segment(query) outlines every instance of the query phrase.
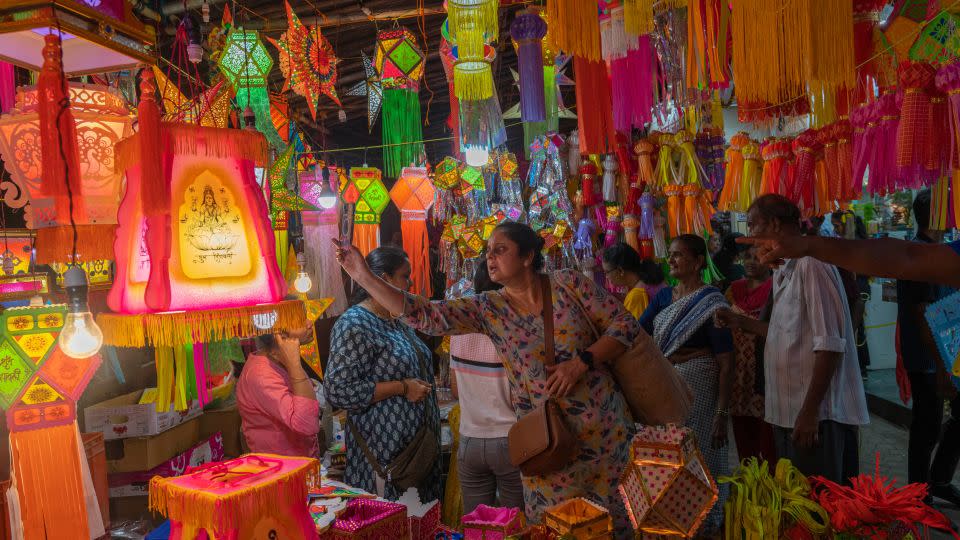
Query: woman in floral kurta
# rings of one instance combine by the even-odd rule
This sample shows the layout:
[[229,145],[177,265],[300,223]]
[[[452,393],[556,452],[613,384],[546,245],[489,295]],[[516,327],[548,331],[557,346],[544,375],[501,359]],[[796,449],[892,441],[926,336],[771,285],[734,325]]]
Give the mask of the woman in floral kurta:
[[[589,498],[611,510],[617,531],[629,537],[630,525],[616,489],[619,477],[628,462],[633,423],[625,399],[607,370],[592,369],[586,373],[570,394],[557,399],[580,443],[580,453],[576,460],[563,471],[541,477],[523,477],[527,518],[533,521],[541,520],[544,509],[574,497]],[[490,337],[506,365],[514,399],[514,408],[519,418],[543,404],[549,396],[546,387],[547,376],[544,366],[544,330],[542,316],[523,314],[514,309],[499,290],[476,296],[446,301],[430,301],[408,294],[405,320],[413,327],[428,334],[447,335],[482,333]],[[560,271],[551,275],[554,316],[556,359],[559,364],[595,343],[594,327],[626,346],[632,345],[639,331],[637,322],[616,299],[580,273],[573,271]]]

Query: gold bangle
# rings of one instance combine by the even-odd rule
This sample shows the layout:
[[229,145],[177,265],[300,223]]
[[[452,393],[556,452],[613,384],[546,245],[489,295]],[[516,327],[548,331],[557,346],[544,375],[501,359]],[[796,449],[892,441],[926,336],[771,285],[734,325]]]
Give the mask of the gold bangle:
[[295,379],[291,379],[291,382],[295,384],[299,382],[301,382],[305,381],[309,379],[309,377],[305,376],[306,377]]

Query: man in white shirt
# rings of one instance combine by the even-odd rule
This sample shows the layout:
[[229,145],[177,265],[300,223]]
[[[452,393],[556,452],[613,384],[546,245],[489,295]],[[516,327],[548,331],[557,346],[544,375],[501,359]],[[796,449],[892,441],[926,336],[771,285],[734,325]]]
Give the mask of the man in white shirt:
[[[837,482],[844,482],[859,473],[858,427],[869,422],[850,314],[839,275],[835,267],[809,257],[790,260],[776,270],[773,279],[773,304],[769,323],[750,322],[726,313],[717,316],[721,323],[767,336],[764,352],[765,384],[765,420],[774,426],[776,448],[779,456],[790,459],[805,475],[819,475]],[[755,200],[748,213],[748,225],[752,235],[797,236],[801,234],[799,209],[787,199],[778,195],[765,195]]]

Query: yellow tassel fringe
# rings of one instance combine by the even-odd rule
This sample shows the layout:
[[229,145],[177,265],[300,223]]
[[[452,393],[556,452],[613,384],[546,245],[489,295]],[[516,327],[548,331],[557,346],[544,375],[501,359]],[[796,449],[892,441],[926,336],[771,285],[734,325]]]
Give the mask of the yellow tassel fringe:
[[[161,123],[162,153],[190,154],[216,158],[241,157],[252,160],[259,166],[265,166],[269,160],[269,149],[266,139],[261,133],[250,130],[228,129],[195,126],[185,124]],[[140,161],[141,157],[139,134],[135,134],[116,144],[115,149],[116,172],[123,172]]]
[[454,67],[454,85],[457,98],[462,101],[478,101],[488,99],[493,95],[493,80],[490,64],[482,62],[459,62]]
[[499,22],[498,17],[499,0],[448,0],[449,29],[457,44],[459,59],[481,60],[484,56],[484,46],[486,42],[496,41],[498,37]]
[[[300,300],[291,300],[272,304],[264,304],[215,310],[137,314],[122,314],[102,313],[96,317],[104,336],[104,343],[111,346],[140,348],[145,346],[164,347],[177,347],[199,342],[220,341],[233,338],[250,337],[288,330],[303,328],[308,322],[304,305]],[[260,329],[253,322],[255,316],[271,317],[276,313],[276,322],[268,329]]]
[[654,19],[653,0],[624,0],[624,17],[625,29],[627,33],[635,35],[645,35],[654,32]]

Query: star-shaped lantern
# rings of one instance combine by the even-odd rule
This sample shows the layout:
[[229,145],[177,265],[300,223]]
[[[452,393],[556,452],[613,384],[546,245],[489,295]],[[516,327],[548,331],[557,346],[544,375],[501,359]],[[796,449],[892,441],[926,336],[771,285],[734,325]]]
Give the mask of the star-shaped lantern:
[[289,189],[286,184],[289,170],[293,163],[295,144],[290,144],[277,158],[271,166],[268,173],[271,194],[270,215],[275,224],[279,213],[286,211],[315,211],[320,210]]
[[368,101],[368,131],[372,131],[372,126],[375,124],[381,109],[383,98],[383,90],[380,78],[373,64],[373,62],[365,53],[361,51],[363,64],[365,75],[365,80],[359,82],[347,91],[345,95],[356,96],[366,96]]
[[307,27],[303,25],[291,8],[289,2],[285,2],[288,21],[288,30],[277,40],[269,39],[279,50],[280,68],[286,78],[285,89],[289,88],[306,99],[314,120],[316,119],[317,105],[321,94],[328,95],[339,107],[341,104],[335,87],[338,77],[337,66],[338,60],[329,41],[322,35],[318,26]]

